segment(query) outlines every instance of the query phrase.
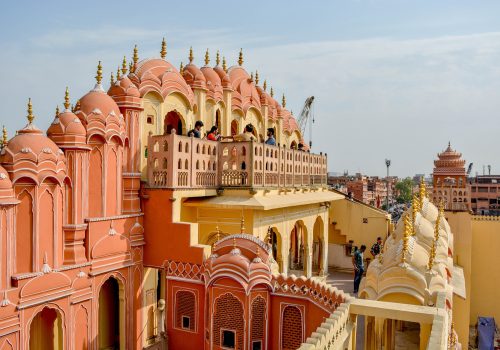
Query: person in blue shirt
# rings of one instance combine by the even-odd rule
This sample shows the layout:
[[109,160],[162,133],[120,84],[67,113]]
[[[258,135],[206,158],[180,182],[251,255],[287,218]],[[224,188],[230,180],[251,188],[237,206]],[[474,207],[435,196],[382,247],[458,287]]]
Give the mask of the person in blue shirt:
[[361,245],[360,249],[355,251],[353,259],[353,264],[355,272],[354,283],[354,293],[358,293],[360,283],[363,276],[364,270],[364,259],[363,254],[366,249],[366,245]]
[[274,129],[272,128],[268,128],[267,131],[267,137],[268,137],[264,144],[266,144],[274,146],[276,145],[276,141],[274,137]]

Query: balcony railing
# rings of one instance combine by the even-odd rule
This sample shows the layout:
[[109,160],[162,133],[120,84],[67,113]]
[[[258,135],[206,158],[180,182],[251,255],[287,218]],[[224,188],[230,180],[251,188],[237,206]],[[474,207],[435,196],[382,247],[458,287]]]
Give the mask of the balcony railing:
[[150,136],[148,140],[148,182],[150,187],[169,188],[207,188],[230,187],[302,187],[314,185],[326,185],[327,179],[327,159],[326,154],[316,154],[269,145],[252,141],[244,142],[227,141],[217,142],[173,134],[166,135]]

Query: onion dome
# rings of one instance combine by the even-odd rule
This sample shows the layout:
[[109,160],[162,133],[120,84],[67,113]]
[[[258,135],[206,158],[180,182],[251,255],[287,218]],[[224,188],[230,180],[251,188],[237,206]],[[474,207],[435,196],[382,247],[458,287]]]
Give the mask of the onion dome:
[[219,53],[217,52],[216,64],[217,64],[213,69],[218,75],[221,81],[221,83],[223,90],[228,90],[232,91],[232,85],[228,75],[227,74],[227,70],[225,57],[224,56],[222,62],[222,66],[219,65]]
[[216,102],[223,100],[223,92],[222,83],[220,78],[213,68],[209,66],[210,62],[208,48],[205,55],[205,66],[200,69],[206,80],[207,92],[207,98],[212,99]]
[[36,183],[40,183],[47,177],[53,177],[61,186],[66,175],[66,167],[64,154],[60,148],[39,129],[33,123],[32,103],[31,105],[31,98],[28,103],[28,123],[23,129],[19,130],[16,136],[12,138],[2,150],[0,154],[1,163],[10,175],[14,184],[19,178],[26,177],[33,179]]
[[[122,73],[121,77],[115,82],[111,81],[111,85],[108,91],[108,95],[112,97],[117,104],[122,107],[133,107],[140,108],[141,104],[140,93],[137,87],[126,74],[127,70],[126,65],[126,58],[124,57],[122,65]],[[137,65],[134,62],[131,66],[131,69]]]
[[191,46],[189,56],[189,64],[186,65],[183,70],[183,76],[186,82],[193,88],[203,89],[207,89],[206,80],[205,76],[202,72],[193,62],[194,59],[192,47]]
[[[182,73],[177,70],[174,66],[163,58],[157,58],[146,59],[139,62],[137,55],[134,51],[134,72],[129,75],[130,80],[138,87],[141,98],[147,93],[153,91],[158,93],[165,99],[169,94],[176,93],[183,95],[189,104],[193,106],[194,100],[194,95],[190,87],[183,78]],[[161,53],[162,57],[166,57],[166,45],[163,41]]]
[[47,131],[47,136],[61,147],[67,146],[82,145],[86,144],[86,131],[79,118],[70,110],[69,93],[68,88],[66,88],[64,105],[65,109],[63,113],[59,113],[59,108],[57,107],[54,120]]
[[104,91],[101,84],[102,78],[102,67],[99,61],[97,72],[96,83],[94,88],[80,99],[80,108],[75,113],[87,129],[87,137],[98,134],[108,140],[114,135],[118,136],[123,143],[125,137],[124,128],[124,119],[120,112],[119,108],[115,101]]
[[233,89],[233,103],[236,107],[241,109],[245,113],[250,107],[254,107],[260,110],[261,105],[260,102],[260,96],[257,90],[254,82],[253,77],[248,74],[243,67],[239,66],[234,66],[229,69],[228,73]]

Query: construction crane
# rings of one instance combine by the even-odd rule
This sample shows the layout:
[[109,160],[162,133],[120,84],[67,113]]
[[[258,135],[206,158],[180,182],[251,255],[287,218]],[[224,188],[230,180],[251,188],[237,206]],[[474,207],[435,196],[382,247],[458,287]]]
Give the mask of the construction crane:
[[301,132],[302,137],[304,137],[307,126],[309,123],[309,148],[313,147],[312,146],[312,125],[314,122],[314,114],[312,108],[314,100],[314,96],[309,96],[305,101],[304,105],[300,114],[298,118],[298,122],[299,128]]
[[468,166],[467,172],[467,176],[469,176],[472,170],[473,165],[472,161]]

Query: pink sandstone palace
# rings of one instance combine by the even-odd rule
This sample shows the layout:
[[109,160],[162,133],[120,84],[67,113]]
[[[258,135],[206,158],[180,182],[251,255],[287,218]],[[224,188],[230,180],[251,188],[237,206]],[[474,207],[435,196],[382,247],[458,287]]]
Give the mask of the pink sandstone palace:
[[[124,60],[106,93],[102,84],[102,67],[99,61],[95,86],[72,106],[67,88],[62,113],[58,110],[46,134],[36,126],[31,99],[28,104],[28,123],[9,140],[4,130],[0,161],[0,349],[67,349],[71,350],[124,349],[356,349],[356,315],[367,316],[367,348],[392,347],[396,322],[416,322],[421,325],[420,341],[424,349],[459,348],[451,321],[453,296],[450,280],[453,269],[451,232],[442,215],[422,192],[418,206],[395,229],[384,212],[350,200],[326,187],[327,156],[295,149],[303,140],[295,118],[286,108],[285,97],[280,105],[267,90],[266,81],[260,86],[258,73],[247,74],[241,51],[237,65],[227,68],[217,52],[216,64],[212,68],[207,50],[204,67],[195,66],[191,50],[188,64],[177,69],[166,60],[166,45],[163,41],[160,58],[139,60],[136,47],[130,65]],[[363,238],[374,242],[377,235],[387,236],[387,248],[370,266],[360,297],[374,300],[356,299],[324,282],[331,259],[350,266],[351,254],[342,248],[350,235],[359,234],[354,225],[378,226]],[[207,129],[216,124],[225,139],[219,142],[185,135],[200,119]],[[230,137],[242,133],[246,124],[253,124],[256,141],[235,141]],[[263,143],[268,128],[275,129],[276,147]],[[377,283],[388,276],[401,276],[397,286]],[[410,295],[400,304],[394,304],[399,294]],[[338,254],[328,254],[339,246]]]

